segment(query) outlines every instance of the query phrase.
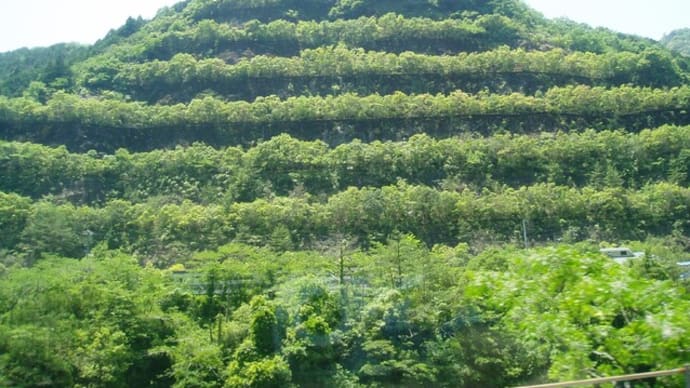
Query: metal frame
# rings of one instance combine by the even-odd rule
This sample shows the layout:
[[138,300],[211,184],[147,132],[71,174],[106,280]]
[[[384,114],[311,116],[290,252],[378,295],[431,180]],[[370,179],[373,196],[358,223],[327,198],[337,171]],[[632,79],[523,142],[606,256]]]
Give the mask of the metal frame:
[[516,388],[548,388],[571,387],[596,384],[607,383],[623,382],[643,379],[647,378],[667,376],[679,374],[685,374],[685,388],[690,388],[690,365],[686,365],[685,367],[661,371],[632,374],[598,378],[565,382],[557,383],[552,383],[537,385],[522,386]]

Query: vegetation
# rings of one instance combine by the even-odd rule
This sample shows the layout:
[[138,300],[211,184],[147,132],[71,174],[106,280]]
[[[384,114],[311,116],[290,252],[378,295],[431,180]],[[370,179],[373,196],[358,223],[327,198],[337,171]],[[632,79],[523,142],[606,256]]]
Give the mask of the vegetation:
[[[677,46],[683,32],[671,34],[662,43],[561,20],[547,20],[517,0],[466,1],[424,0],[187,0],[159,11],[153,20],[131,19],[91,47],[65,45],[0,53],[0,386],[111,387],[499,387],[673,368],[690,363],[690,282],[676,263],[690,258],[690,64]],[[600,248],[623,245],[646,254],[621,266],[598,252]],[[681,376],[644,380],[644,386],[677,387]]]
[[553,88],[534,97],[516,93],[501,95],[482,92],[474,95],[459,91],[447,95],[437,94],[406,95],[400,92],[388,95],[359,96],[349,93],[338,96],[314,97],[299,96],[281,99],[276,96],[259,97],[252,103],[242,101],[228,102],[209,96],[195,99],[187,104],[165,105],[148,105],[116,99],[87,99],[62,92],[56,93],[44,104],[27,97],[10,99],[0,96],[0,132],[5,138],[24,139],[45,143],[62,143],[75,150],[109,151],[124,146],[134,150],[145,150],[179,143],[201,141],[214,145],[233,144],[246,144],[287,131],[306,139],[324,138],[333,145],[354,139],[400,139],[422,131],[437,136],[473,131],[491,133],[510,128],[512,132],[575,130],[591,127],[601,129],[622,127],[634,131],[665,123],[690,124],[687,111],[690,106],[690,87],[685,86],[669,89],[657,89],[623,86],[612,89],[579,85]]
[[[109,63],[107,68],[92,69],[78,83],[92,91],[111,90],[139,100],[156,101],[186,101],[202,93],[212,92],[227,98],[250,100],[274,91],[283,96],[305,93],[326,95],[356,92],[363,94],[380,93],[387,94],[399,91],[410,93],[449,92],[459,89],[471,92],[486,90],[505,93],[513,91],[529,94],[555,86],[569,84],[591,84],[605,86],[632,84],[643,86],[678,86],[685,76],[667,54],[659,52],[595,54],[587,53],[567,53],[561,49],[542,52],[528,52],[524,50],[511,50],[506,47],[479,53],[463,53],[453,56],[432,56],[407,52],[398,55],[381,52],[368,52],[332,46],[303,50],[298,57],[280,58],[261,56],[241,60],[233,65],[227,65],[219,58],[196,60],[191,54],[177,54],[169,61],[154,61],[143,63]],[[91,71],[105,72],[112,75],[108,80],[91,75]]]
[[679,53],[685,56],[690,56],[690,29],[679,29],[672,32],[666,35],[661,39],[661,43],[662,43],[669,49]]
[[29,89],[31,82],[39,82],[44,85],[46,93],[72,87],[73,78],[70,67],[74,64],[87,58],[88,54],[88,47],[71,44],[59,44],[47,48],[29,49],[25,48],[10,52],[0,54],[0,95],[11,96],[20,96],[23,91]]
[[654,130],[645,130],[637,134],[615,131],[521,135],[499,134],[490,137],[466,136],[437,140],[423,134],[414,136],[407,141],[363,143],[356,141],[331,148],[321,141],[304,142],[284,134],[245,150],[231,146],[218,150],[203,144],[134,154],[122,149],[110,155],[94,153],[72,154],[63,147],[54,148],[28,143],[0,142],[0,173],[7,178],[0,182],[0,189],[36,199],[51,196],[77,204],[97,204],[109,199],[124,199],[139,203],[153,196],[165,196],[175,201],[187,199],[199,203],[215,203],[221,196],[231,200],[252,201],[258,198],[271,198],[274,194],[285,196],[296,190],[317,195],[332,195],[352,187],[378,187],[396,184],[399,180],[439,188],[480,192],[485,187],[513,187],[543,183],[579,187],[639,188],[650,183],[672,182],[687,188],[690,127],[665,126]]
[[[612,374],[673,367],[685,361],[688,302],[685,291],[670,281],[645,278],[645,267],[625,268],[586,248],[558,247],[524,251],[509,247],[469,255],[465,245],[427,249],[410,235],[401,235],[366,252],[344,251],[347,271],[340,281],[325,281],[337,272],[337,256],[313,252],[276,252],[235,243],[194,255],[186,272],[164,271],[139,267],[134,259],[119,253],[99,251],[80,261],[47,258],[31,268],[9,270],[0,282],[2,325],[0,369],[4,385],[28,384],[122,386],[146,382],[154,386],[282,386],[286,384],[332,386],[365,384],[458,386],[507,385],[534,379],[566,379],[601,373]],[[675,387],[681,382],[670,376],[656,383]]]

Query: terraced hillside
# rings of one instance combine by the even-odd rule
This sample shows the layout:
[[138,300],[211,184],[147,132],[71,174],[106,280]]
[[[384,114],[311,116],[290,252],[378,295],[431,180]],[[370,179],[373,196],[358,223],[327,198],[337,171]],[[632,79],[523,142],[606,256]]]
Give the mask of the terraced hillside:
[[[688,362],[688,295],[675,262],[684,259],[690,247],[690,61],[657,42],[564,21],[547,20],[518,0],[188,0],[162,10],[150,21],[132,19],[92,47],[57,46],[53,48],[0,54],[0,377],[0,385],[113,386],[262,386],[498,386],[674,367]],[[647,250],[648,258],[627,268],[612,264],[597,254],[598,246],[626,242]],[[664,387],[680,383],[671,378],[656,382]],[[47,272],[46,286],[31,282]],[[64,338],[50,333],[54,327],[64,327]]]

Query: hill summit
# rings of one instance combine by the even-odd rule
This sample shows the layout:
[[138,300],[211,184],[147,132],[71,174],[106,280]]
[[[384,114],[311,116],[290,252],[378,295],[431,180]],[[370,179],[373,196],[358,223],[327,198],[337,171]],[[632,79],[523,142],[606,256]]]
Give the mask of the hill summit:
[[[47,144],[63,144],[76,151],[96,150],[111,152],[118,148],[145,150],[199,141],[218,146],[247,144],[285,132],[303,139],[323,139],[333,146],[354,139],[401,139],[424,131],[438,136],[473,131],[488,133],[504,128],[514,132],[598,127],[640,129],[644,126],[687,122],[676,103],[649,101],[649,106],[628,108],[597,100],[598,110],[584,115],[579,103],[598,96],[627,93],[626,88],[666,88],[681,86],[687,78],[685,58],[675,56],[653,41],[561,21],[548,21],[518,1],[344,1],[325,0],[291,1],[190,0],[160,11],[151,22],[132,19],[90,48],[62,46],[34,51],[37,66],[5,67],[0,90],[7,98],[0,100],[0,134],[6,139],[27,140]],[[683,98],[684,89],[663,92],[665,100]],[[8,53],[3,60],[11,63],[20,53]]]

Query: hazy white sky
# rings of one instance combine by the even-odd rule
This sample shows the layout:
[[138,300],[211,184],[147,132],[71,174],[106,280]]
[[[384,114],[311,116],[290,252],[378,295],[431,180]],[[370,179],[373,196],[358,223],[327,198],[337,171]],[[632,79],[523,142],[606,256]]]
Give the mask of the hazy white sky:
[[106,35],[110,29],[121,27],[129,16],[141,16],[148,19],[152,18],[161,7],[173,5],[180,0],[0,0],[0,52],[24,47],[47,46],[57,43],[66,42],[93,43]]
[[622,32],[658,39],[675,29],[690,27],[690,0],[523,0],[533,8],[539,11],[549,18],[566,17],[574,21],[583,22],[596,27],[601,26]]
[[[175,4],[179,0],[0,0],[0,52],[23,47],[45,46],[62,42],[92,43],[101,38],[111,29],[121,26],[129,16],[149,18],[153,17],[159,8]],[[557,17],[566,16],[573,20],[596,26],[604,26],[620,31],[659,39],[664,34],[681,27],[690,27],[690,0],[524,0],[547,17]]]

